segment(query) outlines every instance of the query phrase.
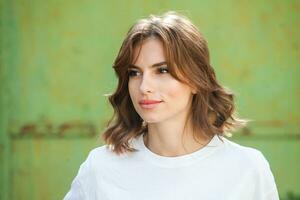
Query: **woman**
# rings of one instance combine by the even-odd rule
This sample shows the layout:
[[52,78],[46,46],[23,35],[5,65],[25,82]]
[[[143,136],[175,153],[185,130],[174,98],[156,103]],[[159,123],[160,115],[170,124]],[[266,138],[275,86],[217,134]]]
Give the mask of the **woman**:
[[80,167],[79,171],[72,183],[70,191],[66,194],[65,199],[134,200],[180,200],[185,199],[192,200],[196,199],[207,200],[279,200],[276,184],[268,162],[260,151],[253,148],[241,146],[225,138],[224,135],[235,128],[244,126],[247,121],[236,118],[233,95],[218,83],[213,69],[210,64],[207,43],[202,35],[189,19],[174,12],[168,12],[160,16],[152,16],[140,20],[131,27],[123,43],[113,66],[118,77],[119,81],[116,91],[109,98],[115,112],[102,136],[106,144],[91,151],[86,160]]

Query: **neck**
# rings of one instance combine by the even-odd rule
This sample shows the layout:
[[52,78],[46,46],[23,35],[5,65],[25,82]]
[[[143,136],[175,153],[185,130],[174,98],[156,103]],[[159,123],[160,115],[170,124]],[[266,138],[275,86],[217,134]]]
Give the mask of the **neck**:
[[197,137],[197,141],[194,139],[192,129],[190,123],[187,123],[186,129],[184,127],[184,123],[174,123],[166,121],[159,123],[148,124],[148,133],[144,135],[144,142],[147,148],[153,152],[159,155],[163,156],[172,157],[184,155],[194,152],[202,148],[211,140],[203,137]]

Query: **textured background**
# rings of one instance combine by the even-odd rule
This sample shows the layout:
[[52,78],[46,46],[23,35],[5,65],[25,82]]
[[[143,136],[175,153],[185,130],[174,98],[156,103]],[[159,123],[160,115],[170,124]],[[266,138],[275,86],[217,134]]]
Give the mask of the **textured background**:
[[26,200],[45,199],[61,199],[69,189],[71,182],[76,174],[80,165],[92,148],[104,144],[98,137],[113,112],[103,94],[112,92],[116,85],[112,64],[127,30],[137,19],[170,10],[180,11],[187,16],[197,25],[208,41],[213,66],[221,83],[236,92],[237,106],[240,116],[254,120],[248,127],[235,134],[231,139],[241,144],[254,147],[262,151],[270,164],[282,199],[300,199],[300,111],[299,107],[300,97],[299,81],[300,73],[300,1],[285,0],[263,1],[258,0],[248,1],[241,0],[163,1],[154,0],[149,3],[140,1],[52,0],[47,1],[33,0],[0,0],[0,98],[1,102],[0,113],[0,199],[22,199]]

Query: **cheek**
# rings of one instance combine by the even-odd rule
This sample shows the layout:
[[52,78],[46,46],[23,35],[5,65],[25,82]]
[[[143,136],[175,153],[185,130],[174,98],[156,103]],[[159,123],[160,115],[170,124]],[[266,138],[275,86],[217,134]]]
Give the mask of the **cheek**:
[[132,83],[131,85],[129,81],[128,84],[128,90],[130,98],[132,99],[134,95],[133,92],[134,91],[132,85]]
[[178,98],[178,100],[181,99],[186,96],[189,95],[189,88],[185,85],[177,81],[173,81],[173,82],[167,85],[169,86],[165,88],[165,92],[166,91],[169,98]]
[[128,84],[128,90],[130,97],[132,100],[138,97],[136,97],[137,95],[137,90],[138,92],[136,84],[134,81],[129,81]]

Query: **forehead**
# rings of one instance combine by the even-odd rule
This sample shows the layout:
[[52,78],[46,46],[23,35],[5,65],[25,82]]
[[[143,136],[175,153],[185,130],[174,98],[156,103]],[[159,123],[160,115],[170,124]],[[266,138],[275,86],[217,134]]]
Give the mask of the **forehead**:
[[156,63],[162,62],[166,60],[163,43],[162,43],[160,39],[151,37],[146,39],[135,47],[133,53],[133,63],[131,64],[143,67],[147,67]]

